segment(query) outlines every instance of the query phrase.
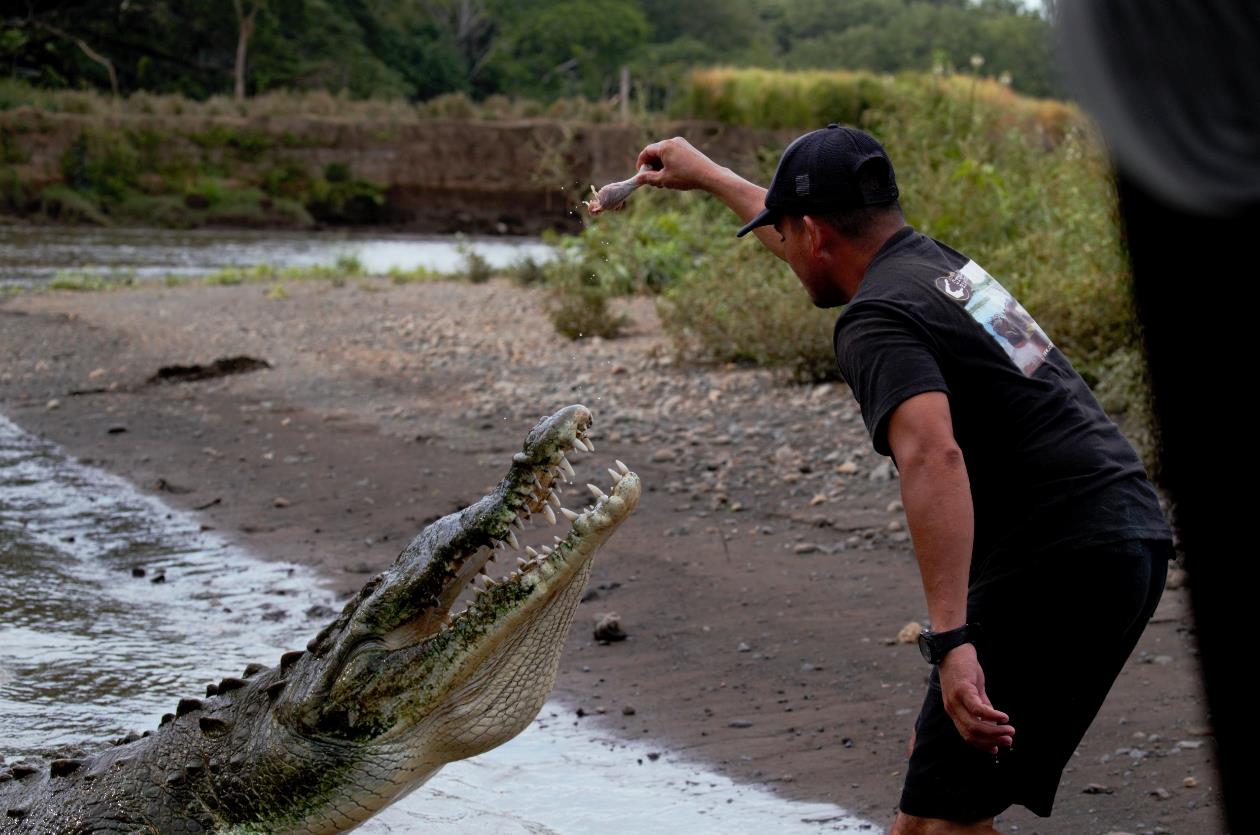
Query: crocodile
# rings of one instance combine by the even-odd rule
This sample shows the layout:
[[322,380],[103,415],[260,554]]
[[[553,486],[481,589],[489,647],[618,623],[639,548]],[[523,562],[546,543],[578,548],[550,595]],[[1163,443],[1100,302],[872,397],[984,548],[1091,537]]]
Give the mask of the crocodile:
[[[79,834],[136,832],[331,833],[349,830],[425,782],[446,763],[480,754],[511,739],[533,721],[553,685],[563,644],[591,569],[592,556],[636,506],[641,490],[638,476],[617,460],[608,494],[588,483],[594,501],[578,512],[563,506],[559,495],[576,475],[568,456],[591,451],[591,411],[575,404],[541,420],[530,432],[502,481],[482,499],[423,528],[388,569],[372,578],[303,649],[284,653],[275,666],[252,665],[207,687],[205,697],[181,699],[155,730],[131,734],[89,756],[12,763],[0,768],[0,831]],[[520,549],[526,521],[557,523],[558,515],[571,523],[566,535],[538,548],[524,547],[510,573],[492,579],[491,562]]]

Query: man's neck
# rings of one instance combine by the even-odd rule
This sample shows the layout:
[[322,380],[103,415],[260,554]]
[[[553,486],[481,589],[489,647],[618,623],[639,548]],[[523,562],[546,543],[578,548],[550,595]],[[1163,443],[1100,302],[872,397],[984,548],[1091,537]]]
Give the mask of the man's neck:
[[907,225],[902,219],[891,219],[874,229],[862,239],[846,239],[843,243],[848,249],[844,257],[837,260],[841,271],[836,277],[850,299],[855,295],[869,267],[870,263],[891,237]]

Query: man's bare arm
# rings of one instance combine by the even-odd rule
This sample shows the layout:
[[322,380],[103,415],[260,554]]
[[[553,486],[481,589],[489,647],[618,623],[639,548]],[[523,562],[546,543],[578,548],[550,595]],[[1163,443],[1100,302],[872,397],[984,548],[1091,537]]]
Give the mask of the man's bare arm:
[[[974,530],[974,514],[966,465],[952,433],[952,418],[946,393],[928,392],[907,399],[894,410],[888,422],[888,439],[900,471],[902,496],[933,629],[941,632],[966,624],[966,598]],[[985,693],[983,673],[973,645],[965,644],[948,653],[939,668],[944,704],[963,739],[973,746],[995,753],[999,746],[1010,747],[1014,732],[1007,715],[995,709]]]
[[[643,184],[678,190],[702,190],[711,194],[733,210],[743,224],[764,209],[766,189],[748,181],[729,169],[719,166],[680,136],[650,144],[640,152],[635,166],[649,165],[653,170],[640,173],[638,177]],[[784,258],[783,239],[773,227],[767,226],[753,230],[761,243],[780,258]]]

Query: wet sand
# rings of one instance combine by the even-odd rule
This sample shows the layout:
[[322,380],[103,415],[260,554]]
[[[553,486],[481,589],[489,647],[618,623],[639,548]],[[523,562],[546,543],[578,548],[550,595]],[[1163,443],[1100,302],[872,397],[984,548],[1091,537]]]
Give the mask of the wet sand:
[[[497,481],[534,421],[564,405],[582,401],[595,412],[595,454],[577,456],[578,482],[608,483],[604,468],[618,457],[641,475],[647,488],[638,511],[597,557],[591,588],[566,649],[556,693],[583,713],[573,718],[707,763],[736,779],[765,784],[787,797],[836,803],[873,820],[889,820],[899,793],[907,740],[928,671],[913,645],[895,643],[901,627],[927,618],[893,472],[870,448],[852,397],[842,386],[792,387],[765,371],[677,364],[647,300],[626,305],[635,325],[623,340],[575,344],[555,335],[543,312],[543,294],[497,281],[482,286],[443,282],[402,286],[366,280],[290,285],[279,299],[264,286],[150,288],[103,293],[25,295],[0,301],[0,413],[182,508],[198,509],[206,524],[261,556],[314,564],[345,595],[390,562],[425,522],[469,503]],[[1019,809],[998,819],[1004,829],[1023,832],[1222,832],[1210,734],[1203,716],[1185,590],[1171,589],[1064,778],[1054,817],[1045,822]],[[271,369],[192,383],[145,385],[158,368],[244,354],[268,361]],[[605,612],[618,612],[630,639],[606,645],[593,640],[590,624]],[[1047,687],[1070,686],[1071,671],[1047,671]],[[546,527],[527,531],[525,544],[551,541]],[[579,507],[585,499],[571,491],[565,504]]]

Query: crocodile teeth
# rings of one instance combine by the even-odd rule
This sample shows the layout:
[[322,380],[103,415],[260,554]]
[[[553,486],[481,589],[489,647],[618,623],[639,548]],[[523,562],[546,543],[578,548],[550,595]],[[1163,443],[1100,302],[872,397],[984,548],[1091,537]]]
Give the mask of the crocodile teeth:
[[487,589],[492,587],[496,584],[494,580],[488,575],[481,575],[483,587]]
[[575,479],[576,474],[572,466],[565,457],[562,456],[560,464],[561,468],[565,475],[570,480]]
[[597,499],[606,499],[607,496],[600,488],[595,485],[588,483],[586,486]]
[[547,499],[555,508],[559,509],[562,505],[561,501],[556,491],[553,488],[549,493]]
[[[527,565],[528,561],[523,558],[518,557],[516,561],[519,567],[523,567]],[[544,548],[545,551],[545,545]]]
[[623,474],[627,474],[630,472],[627,466],[620,460],[616,460],[615,463],[619,471]]
[[614,484],[619,482],[623,476],[617,471],[611,468],[607,468],[607,472],[609,473],[613,480]]
[[543,556],[548,556],[552,553],[553,549],[549,546],[543,545],[541,548],[541,552]]
[[567,508],[562,507],[560,510],[563,515],[571,522],[577,519],[579,515],[575,512]]
[[593,453],[595,450],[593,443],[589,438],[583,438],[586,448],[586,450]]
[[556,544],[558,545],[562,543],[564,541],[558,536],[554,536],[553,534],[553,539]]
[[511,547],[515,550],[520,550],[521,546],[515,534],[512,530],[509,529],[506,540]]
[[556,524],[556,517],[553,510],[549,504],[543,504],[543,510],[544,515],[550,524]]
[[575,437],[573,441],[574,447],[583,451],[587,452],[591,451],[586,445],[585,441],[580,437]]
[[[527,555],[532,558],[537,556],[538,552],[533,548],[529,546],[525,546],[524,550]],[[518,557],[518,563],[522,561]]]

